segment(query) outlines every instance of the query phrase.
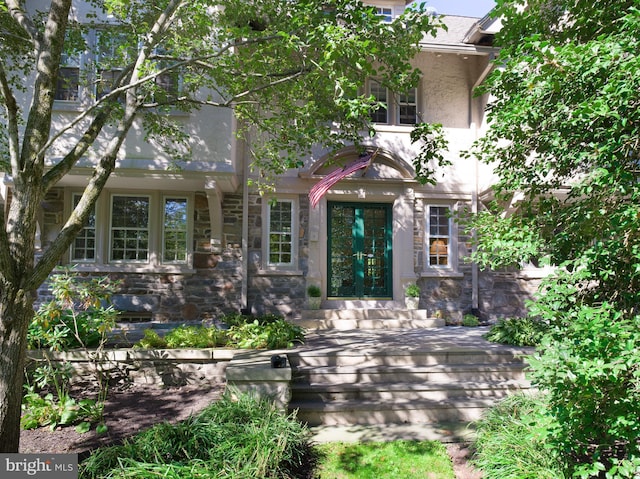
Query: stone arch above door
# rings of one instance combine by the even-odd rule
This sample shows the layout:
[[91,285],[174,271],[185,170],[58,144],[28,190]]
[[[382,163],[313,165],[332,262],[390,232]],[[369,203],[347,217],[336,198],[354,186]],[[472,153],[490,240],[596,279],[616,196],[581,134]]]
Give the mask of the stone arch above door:
[[304,176],[314,177],[323,176],[336,169],[336,165],[341,167],[359,158],[363,153],[367,154],[371,153],[374,155],[370,166],[363,171],[359,170],[351,176],[367,179],[410,180],[414,179],[415,175],[413,167],[405,161],[384,148],[373,146],[369,146],[365,147],[364,151],[356,149],[353,145],[341,149],[334,153],[325,155],[313,163],[312,163]]

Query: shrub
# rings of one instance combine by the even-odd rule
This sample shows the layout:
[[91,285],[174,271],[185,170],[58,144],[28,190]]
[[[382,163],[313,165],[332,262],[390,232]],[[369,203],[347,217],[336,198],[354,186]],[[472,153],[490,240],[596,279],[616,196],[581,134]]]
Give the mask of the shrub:
[[317,285],[312,284],[307,287],[307,293],[309,297],[321,297],[321,290],[319,286]]
[[475,327],[479,326],[479,321],[477,317],[471,314],[465,314],[462,320],[462,326],[469,327]]
[[35,314],[27,333],[28,347],[61,351],[79,347],[84,349],[90,359],[93,375],[98,387],[97,398],[74,399],[71,395],[70,385],[73,372],[70,364],[52,361],[47,351],[43,351],[42,359],[27,365],[25,373],[28,382],[22,406],[23,410],[21,425],[26,429],[48,425],[52,428],[76,424],[77,432],[86,432],[97,422],[97,433],[105,432],[107,428],[104,422],[103,411],[108,389],[110,372],[105,369],[101,351],[107,339],[107,333],[113,328],[118,312],[110,306],[104,307],[103,302],[108,301],[118,285],[107,278],[83,278],[69,270],[51,276],[52,301],[41,306]]
[[296,342],[302,343],[304,339],[303,329],[286,321],[282,317],[275,315],[264,315],[257,318],[241,315],[233,315],[230,320],[233,325],[227,330],[222,330],[215,327],[195,326],[181,326],[172,330],[162,337],[155,331],[151,329],[145,330],[144,337],[133,346],[150,349],[173,348],[206,348],[223,346],[244,349],[281,349],[293,347]]
[[286,416],[269,401],[250,395],[235,393],[236,401],[228,394],[196,415],[174,425],[166,423],[157,425],[127,440],[123,445],[99,448],[80,466],[80,478],[93,479],[112,477],[160,477],[183,478],[198,477],[235,478],[284,478],[295,477],[295,471],[306,466],[309,449],[309,431],[297,421],[294,415]]
[[414,284],[409,284],[405,289],[405,295],[408,297],[420,297],[421,291],[418,285]]
[[491,327],[489,331],[485,336],[486,339],[493,342],[518,346],[537,346],[548,329],[548,324],[540,320],[527,317],[521,318],[512,318],[500,319],[496,324]]
[[228,333],[233,345],[243,349],[277,349],[290,348],[294,346],[296,342],[302,343],[304,339],[303,329],[282,319],[280,319],[272,323],[262,324],[257,320],[251,323],[231,327]]
[[66,350],[79,347],[90,348],[98,346],[106,340],[106,335],[114,327],[118,312],[112,306],[104,307],[103,302],[108,301],[115,290],[117,283],[112,283],[106,278],[83,279],[69,270],[51,277],[51,286],[54,299],[48,303],[41,305],[29,326],[27,338],[29,348],[33,349],[46,348],[57,351]]
[[227,340],[225,331],[213,327],[197,326],[181,326],[169,332],[164,338],[168,348],[211,348],[227,345]]
[[484,479],[558,479],[565,478],[555,455],[545,444],[546,402],[544,396],[533,396],[518,394],[505,399],[487,411],[481,420],[476,423],[477,435],[474,446],[475,452],[472,461],[474,465],[482,470]]
[[529,360],[531,368],[530,378],[535,385],[548,392],[549,407],[553,417],[550,427],[549,443],[554,447],[566,467],[568,477],[605,477],[609,479],[635,477],[640,469],[640,372],[640,317],[622,313],[607,303],[596,306],[578,305],[570,310],[556,313],[562,326],[552,330],[542,343],[539,354]]

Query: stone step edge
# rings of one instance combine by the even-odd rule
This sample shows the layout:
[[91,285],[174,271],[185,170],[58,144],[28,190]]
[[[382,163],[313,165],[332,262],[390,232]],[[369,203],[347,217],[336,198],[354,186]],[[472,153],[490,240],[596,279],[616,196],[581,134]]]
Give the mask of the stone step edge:
[[515,371],[520,372],[529,366],[525,363],[519,362],[506,362],[508,363],[466,364],[439,364],[419,366],[396,366],[376,365],[364,366],[360,367],[354,366],[298,366],[293,368],[293,373],[294,377],[305,377],[306,373],[315,374],[333,374],[338,375],[345,374],[368,373],[382,373],[386,374],[403,373],[455,372],[476,372],[480,373],[491,372]]
[[399,440],[432,440],[444,442],[469,443],[475,439],[477,433],[471,424],[465,422],[443,423],[386,424],[367,425],[363,424],[341,425],[322,425],[309,427],[313,443],[340,442],[383,442]]
[[499,399],[493,398],[473,398],[461,397],[443,400],[425,399],[427,398],[414,399],[370,400],[357,399],[347,400],[338,400],[326,402],[320,401],[300,401],[292,400],[289,404],[289,410],[297,410],[298,414],[308,412],[324,413],[355,412],[371,412],[391,410],[396,411],[423,410],[454,409],[458,410],[467,409],[476,409],[480,408],[485,409],[495,405]]
[[525,381],[511,379],[500,381],[499,380],[488,382],[452,381],[443,382],[441,381],[433,381],[422,383],[411,383],[407,382],[395,383],[363,383],[359,384],[349,383],[316,383],[308,384],[292,382],[291,389],[294,393],[299,392],[303,393],[306,392],[314,393],[323,392],[331,393],[354,392],[373,392],[377,391],[384,392],[423,391],[460,390],[519,390],[529,390],[533,388]]
[[428,318],[430,319],[378,319],[345,319],[335,320],[331,319],[323,320],[295,320],[291,322],[309,331],[325,331],[338,330],[342,331],[351,330],[372,330],[376,331],[385,330],[396,330],[403,329],[407,330],[426,329],[436,329],[445,326],[444,321]]

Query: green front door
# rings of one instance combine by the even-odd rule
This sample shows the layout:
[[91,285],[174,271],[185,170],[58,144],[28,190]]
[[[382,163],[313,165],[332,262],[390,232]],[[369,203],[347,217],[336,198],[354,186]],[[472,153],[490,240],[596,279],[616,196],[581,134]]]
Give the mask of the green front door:
[[328,297],[351,298],[392,298],[391,254],[392,240],[391,217],[391,204],[373,204],[328,202]]

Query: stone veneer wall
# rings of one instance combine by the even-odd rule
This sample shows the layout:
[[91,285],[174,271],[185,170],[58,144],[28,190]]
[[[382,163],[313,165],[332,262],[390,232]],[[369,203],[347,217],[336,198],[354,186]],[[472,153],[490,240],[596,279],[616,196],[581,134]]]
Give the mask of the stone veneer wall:
[[[194,214],[194,274],[140,273],[95,273],[95,277],[107,275],[112,279],[122,281],[122,288],[114,297],[114,303],[119,310],[138,313],[151,313],[152,320],[160,322],[179,321],[197,321],[214,319],[224,313],[239,311],[241,307],[242,263],[241,235],[242,231],[242,197],[238,195],[229,195],[224,198],[223,250],[216,254],[210,252],[210,225],[207,199],[205,193],[197,193],[195,197]],[[52,238],[60,228],[64,219],[64,189],[56,189],[51,191],[43,205],[42,232],[42,248],[46,247],[48,238]],[[39,302],[48,301],[51,297],[46,284],[39,289]]]
[[305,296],[305,279],[308,269],[308,243],[309,203],[306,195],[298,195],[298,261],[296,269],[289,271],[283,270],[273,271],[266,268],[263,245],[263,228],[267,219],[263,218],[263,197],[253,194],[249,198],[249,225],[248,242],[249,248],[248,255],[249,259],[248,308],[255,313],[278,313],[287,316],[297,315],[304,308]]
[[[454,322],[461,320],[462,316],[472,312],[472,266],[468,260],[471,253],[471,238],[466,234],[462,225],[458,226],[458,275],[446,276],[430,276],[424,273],[426,230],[425,207],[427,200],[417,199],[414,204],[414,266],[421,289],[420,308],[426,308],[430,315],[436,314]],[[522,316],[526,314],[526,302],[532,298],[540,282],[540,278],[531,278],[516,271],[480,271],[478,277],[479,314],[483,320],[494,320],[498,318]],[[458,202],[458,211],[462,213],[470,208],[471,204]]]
[[[120,310],[151,313],[152,319],[159,322],[213,320],[221,314],[240,311],[243,273],[241,240],[243,203],[241,195],[225,195],[223,205],[223,250],[218,253],[210,253],[210,225],[207,199],[205,193],[196,193],[194,209],[194,274],[138,273],[109,273],[110,278],[122,281],[122,289],[113,301]],[[308,245],[309,206],[307,195],[299,195],[299,236],[297,269],[293,271],[269,271],[264,268],[262,237],[262,197],[253,194],[249,196],[248,280],[248,308],[255,313],[270,312],[296,316],[305,306],[305,277],[308,270]],[[459,227],[458,246],[459,275],[439,277],[423,275],[425,230],[424,206],[428,200],[417,199],[414,204],[414,267],[422,293],[419,306],[428,310],[431,315],[440,310],[446,318],[456,320],[472,310],[471,266],[466,260],[470,251],[470,241]],[[479,275],[479,307],[482,317],[488,319],[523,315],[526,310],[526,301],[532,298],[540,279],[532,279],[512,271],[481,271]],[[41,242],[43,249],[59,230],[64,220],[64,189],[53,189],[43,204],[41,223]],[[39,291],[39,301],[50,300],[50,295],[46,283]]]

